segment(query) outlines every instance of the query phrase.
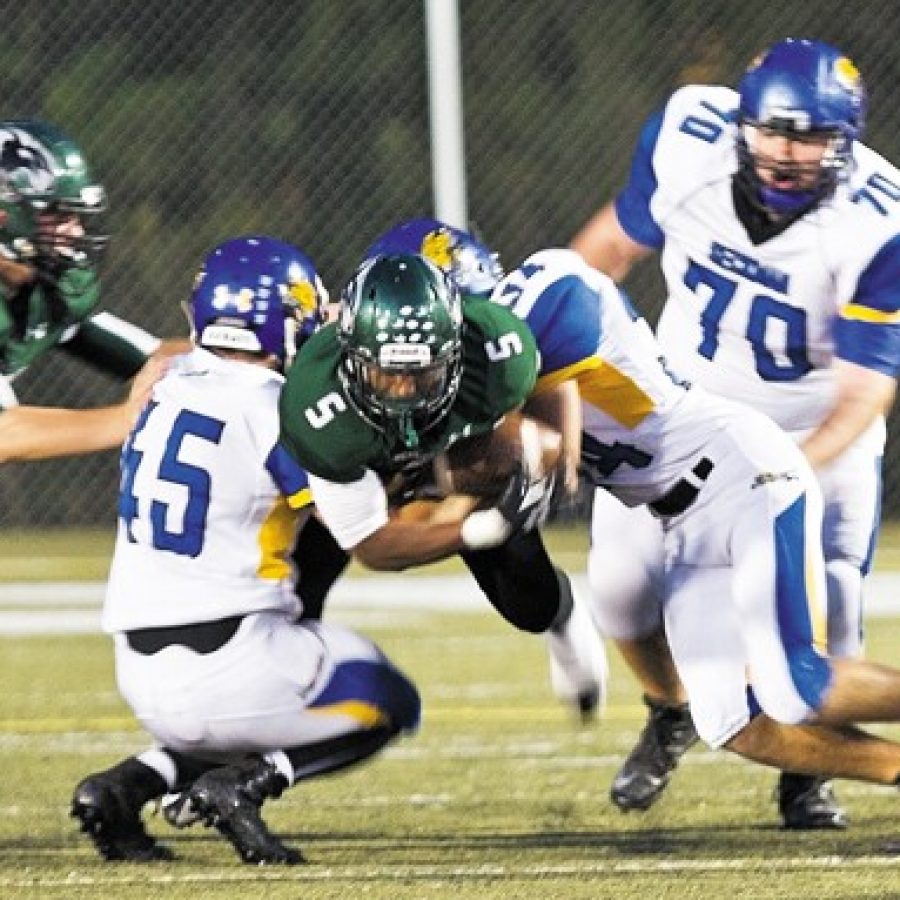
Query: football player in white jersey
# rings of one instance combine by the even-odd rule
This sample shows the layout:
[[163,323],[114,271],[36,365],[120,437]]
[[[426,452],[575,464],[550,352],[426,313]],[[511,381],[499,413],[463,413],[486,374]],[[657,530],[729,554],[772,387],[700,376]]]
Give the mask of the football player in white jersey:
[[370,641],[336,625],[300,621],[290,554],[298,528],[310,512],[307,476],[279,446],[277,403],[303,309],[324,290],[312,263],[297,248],[269,237],[253,236],[226,241],[210,252],[200,272],[188,308],[195,350],[173,360],[165,377],[157,383],[123,450],[118,533],[103,613],[103,629],[113,635],[119,691],[160,746],[86,778],[75,789],[71,810],[104,859],[138,861],[171,858],[171,852],[148,835],[141,821],[142,805],[169,792],[183,791],[170,821],[185,823],[198,818],[217,827],[246,863],[301,863],[302,855],[270,834],[259,814],[262,803],[300,780],[336,770],[365,759],[419,722],[420,702],[416,689]]
[[[900,347],[900,171],[860,142],[867,99],[857,68],[841,51],[817,41],[786,39],[754,60],[736,91],[723,86],[683,86],[645,126],[633,157],[630,180],[618,196],[587,223],[571,244],[590,263],[618,280],[638,261],[657,249],[669,294],[656,331],[670,365],[686,379],[768,414],[794,438],[817,474],[824,497],[823,541],[828,589],[828,650],[836,656],[858,656],[862,648],[861,585],[870,565],[878,525],[885,412],[893,401]],[[605,634],[614,639],[641,682],[652,714],[641,738],[615,779],[610,796],[623,809],[646,809],[659,796],[678,760],[695,739],[687,706],[661,635],[662,529],[645,511],[629,512],[601,492],[596,496],[591,580],[596,614]],[[785,772],[779,781],[779,808],[785,828],[843,828],[847,821],[827,782]],[[609,579],[607,562],[627,557],[633,562]]]
[[[821,547],[821,495],[811,467],[794,442],[764,414],[691,385],[672,373],[648,325],[640,319],[612,281],[568,249],[536,252],[498,284],[490,299],[509,308],[528,322],[542,355],[536,395],[565,383],[577,385],[583,416],[583,457],[590,477],[629,507],[646,506],[663,526],[665,558],[665,628],[700,736],[712,747],[725,747],[758,763],[890,785],[900,780],[900,743],[875,738],[851,723],[900,720],[900,671],[857,658],[830,657],[825,650],[825,565]],[[616,579],[618,560],[594,577]]]

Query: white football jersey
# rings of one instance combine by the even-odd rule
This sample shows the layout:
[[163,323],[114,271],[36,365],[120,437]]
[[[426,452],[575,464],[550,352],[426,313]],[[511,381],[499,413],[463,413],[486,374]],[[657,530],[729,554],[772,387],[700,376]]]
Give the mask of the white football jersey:
[[103,628],[109,632],[208,621],[261,610],[299,611],[293,589],[294,573],[290,558],[301,508],[311,502],[305,472],[278,446],[278,398],[283,379],[280,374],[261,366],[226,360],[200,348],[174,360],[157,386],[122,451],[118,532],[103,614]]
[[583,450],[594,482],[607,488],[629,506],[655,501],[692,467],[701,449],[734,416],[734,405],[696,388],[689,389],[670,371],[648,324],[638,316],[628,300],[608,277],[587,265],[578,254],[568,250],[545,250],[534,254],[499,283],[490,299],[509,308],[527,322],[535,336],[542,358],[537,394],[572,378],[578,382],[584,414]]
[[[721,86],[687,86],[674,93],[662,112],[647,122],[633,160],[630,181],[615,202],[619,221],[631,238],[659,250],[669,295],[656,332],[673,370],[717,393],[748,403],[794,433],[817,426],[832,405],[834,388],[833,359],[837,357],[895,376],[900,368],[900,172],[872,150],[856,142],[851,173],[830,198],[774,236],[754,245],[733,207],[731,178],[737,169],[736,136],[737,92]],[[884,441],[881,424],[872,437]]]

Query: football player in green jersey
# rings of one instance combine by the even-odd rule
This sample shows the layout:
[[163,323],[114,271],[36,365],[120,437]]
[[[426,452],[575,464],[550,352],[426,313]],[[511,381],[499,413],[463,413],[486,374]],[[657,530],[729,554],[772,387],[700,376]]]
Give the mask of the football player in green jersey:
[[[482,300],[465,308],[465,328],[461,297],[453,282],[427,260],[410,255],[367,260],[344,292],[339,322],[321,329],[304,345],[288,378],[281,402],[283,443],[321,484],[317,492],[325,502],[319,511],[337,539],[373,569],[401,569],[444,557],[466,548],[462,523],[423,529],[403,522],[386,529],[388,503],[382,482],[405,487],[429,473],[433,458],[462,438],[491,431],[507,412],[520,407],[534,386],[538,354],[529,330],[507,313]],[[483,544],[502,543],[510,533],[500,524],[495,535],[484,535]]]
[[[95,312],[101,295],[97,261],[108,239],[102,228],[102,215],[106,208],[105,189],[95,179],[77,144],[59,129],[41,121],[0,121],[0,410],[17,405],[12,380],[40,358],[57,348],[123,380],[134,376],[150,355],[160,350],[160,340],[106,312]],[[169,349],[184,349],[182,342],[173,342]]]
[[[344,290],[339,321],[321,329],[305,344],[287,378],[280,404],[283,444],[308,471],[317,510],[341,546],[372,569],[399,570],[459,553],[496,609],[516,627],[534,633],[555,632],[570,651],[567,634],[574,607],[569,579],[550,562],[537,528],[548,506],[552,478],[533,478],[523,469],[512,479],[493,508],[476,510],[445,521],[410,522],[392,513],[418,484],[429,482],[432,459],[458,441],[491,431],[507,413],[524,405],[534,387],[539,362],[533,335],[520,319],[483,297],[466,295],[464,304],[453,278],[420,254],[399,254],[369,257]],[[596,708],[603,685],[599,672],[593,669],[572,698],[587,712]]]

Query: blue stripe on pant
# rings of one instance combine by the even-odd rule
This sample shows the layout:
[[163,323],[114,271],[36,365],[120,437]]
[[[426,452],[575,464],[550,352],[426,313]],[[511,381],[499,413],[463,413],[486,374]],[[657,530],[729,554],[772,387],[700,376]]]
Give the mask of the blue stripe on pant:
[[877,456],[875,462],[877,485],[877,498],[869,543],[866,556],[860,568],[863,576],[867,576],[871,570],[872,563],[880,529],[883,494],[883,456]]
[[823,701],[831,680],[831,667],[828,659],[815,651],[806,576],[805,495],[801,495],[795,502],[776,518],[774,527],[778,626],[794,686],[805,703],[814,709],[818,709]]

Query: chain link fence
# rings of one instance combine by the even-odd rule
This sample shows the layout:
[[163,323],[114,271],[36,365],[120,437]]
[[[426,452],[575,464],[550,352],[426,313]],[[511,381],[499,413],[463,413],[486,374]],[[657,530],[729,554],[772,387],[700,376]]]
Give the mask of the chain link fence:
[[[187,297],[198,263],[213,243],[241,233],[264,232],[297,242],[311,255],[334,293],[374,236],[397,220],[432,212],[424,10],[421,0],[288,0],[279,4],[224,0],[19,0],[5,4],[0,49],[3,118],[41,117],[63,128],[79,141],[109,194],[113,238],[103,264],[104,307],[164,337],[187,333],[179,303]],[[900,111],[887,94],[900,79],[900,21],[893,4],[718,0],[460,0],[469,206],[472,221],[509,267],[535,248],[565,244],[594,210],[611,197],[626,175],[631,149],[643,119],[679,84],[695,80],[734,83],[757,50],[787,35],[815,37],[842,46],[858,63],[871,91],[868,142],[891,159],[900,160]],[[66,461],[4,466],[0,480],[0,527],[112,524],[117,474],[115,453]],[[53,353],[15,383],[24,403],[95,406],[119,397],[122,386]],[[664,290],[652,263],[635,273],[626,286],[651,318],[657,312]],[[886,513],[900,515],[899,445],[893,440],[885,468]]]

